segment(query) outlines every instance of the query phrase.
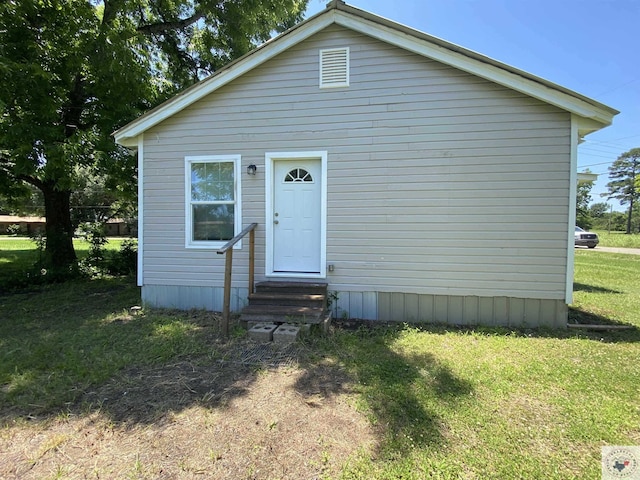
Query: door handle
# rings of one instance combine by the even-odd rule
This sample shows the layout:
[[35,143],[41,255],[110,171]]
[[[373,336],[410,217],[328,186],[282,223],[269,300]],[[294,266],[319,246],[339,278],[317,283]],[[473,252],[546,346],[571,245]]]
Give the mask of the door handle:
[[277,224],[275,225],[279,224],[279,221],[278,220],[274,220],[274,224]]

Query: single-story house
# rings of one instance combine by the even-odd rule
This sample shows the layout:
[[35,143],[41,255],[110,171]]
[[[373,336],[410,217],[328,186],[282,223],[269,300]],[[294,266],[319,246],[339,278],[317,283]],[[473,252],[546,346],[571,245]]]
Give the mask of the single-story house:
[[18,228],[18,233],[24,235],[33,235],[44,232],[46,220],[44,217],[28,216],[0,215],[0,234],[5,234],[14,233],[16,232],[11,232],[12,228]]
[[[334,0],[323,10],[115,132],[117,143],[137,150],[139,174],[139,283],[144,303],[158,307],[222,309],[225,257],[215,252],[248,224],[257,223],[255,280],[326,282],[342,315],[360,319],[519,326],[565,326],[572,301],[577,147],[583,136],[609,125],[618,111],[570,90],[459,46]],[[233,264],[232,310],[241,310],[248,296],[248,240],[237,243]]]
[[[17,225],[19,229],[18,234],[23,235],[33,235],[45,232],[46,221],[46,217],[24,216],[0,215],[0,234],[8,234],[12,226]],[[129,223],[122,219],[108,219],[105,225],[105,232],[107,236],[128,236],[134,233]]]

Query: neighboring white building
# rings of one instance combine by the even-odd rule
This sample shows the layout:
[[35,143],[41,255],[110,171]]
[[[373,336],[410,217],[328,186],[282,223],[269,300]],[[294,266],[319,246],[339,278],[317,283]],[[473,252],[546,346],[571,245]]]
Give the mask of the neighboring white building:
[[[139,281],[145,303],[162,307],[222,309],[224,257],[215,250],[249,223],[256,222],[256,279],[325,281],[338,295],[338,307],[351,318],[520,326],[565,326],[572,297],[577,147],[580,137],[609,125],[617,111],[579,94],[466,49],[334,0],[326,9],[114,133],[117,143],[138,149],[140,209]],[[247,299],[247,240],[234,255],[233,309],[241,308]],[[256,175],[247,175],[248,165],[257,165]]]

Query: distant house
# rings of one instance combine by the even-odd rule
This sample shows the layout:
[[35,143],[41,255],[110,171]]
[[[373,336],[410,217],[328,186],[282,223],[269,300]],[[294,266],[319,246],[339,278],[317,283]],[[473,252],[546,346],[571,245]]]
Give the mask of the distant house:
[[[45,217],[23,216],[0,215],[0,234],[5,234],[9,233],[9,226],[18,225],[20,230],[20,235],[33,235],[39,233],[44,233],[45,229],[46,221]],[[105,226],[107,236],[128,236],[135,232],[135,229],[123,219],[109,219]]]
[[16,224],[19,228],[19,232],[23,235],[32,235],[43,232],[45,227],[45,218],[43,217],[26,216],[0,215],[0,234],[5,234],[10,233],[10,228]]
[[[224,258],[215,251],[245,226],[256,221],[256,280],[326,282],[338,297],[338,307],[351,318],[517,326],[565,326],[572,297],[577,146],[583,136],[609,125],[617,111],[568,89],[466,49],[334,0],[324,10],[115,132],[116,142],[139,151],[139,283],[145,303],[162,307],[222,309]],[[241,309],[247,297],[247,244],[244,240],[234,258],[233,309]],[[247,173],[250,164],[256,167],[255,176]]]

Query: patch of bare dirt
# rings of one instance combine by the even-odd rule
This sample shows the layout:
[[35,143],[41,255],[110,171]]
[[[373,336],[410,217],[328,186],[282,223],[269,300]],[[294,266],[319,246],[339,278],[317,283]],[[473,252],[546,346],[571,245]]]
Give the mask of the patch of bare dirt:
[[[291,360],[296,351],[286,352],[275,362],[268,362],[275,357],[241,344],[224,359],[180,363],[145,369],[131,369],[97,390],[87,394],[70,414],[51,418],[13,421],[0,428],[0,479],[33,479],[54,478],[77,479],[150,478],[175,479],[209,478],[218,479],[312,479],[337,475],[349,457],[375,450],[375,433],[365,417],[355,409],[351,380],[341,369],[327,361],[320,361],[304,367]],[[247,362],[253,352],[255,362]]]

